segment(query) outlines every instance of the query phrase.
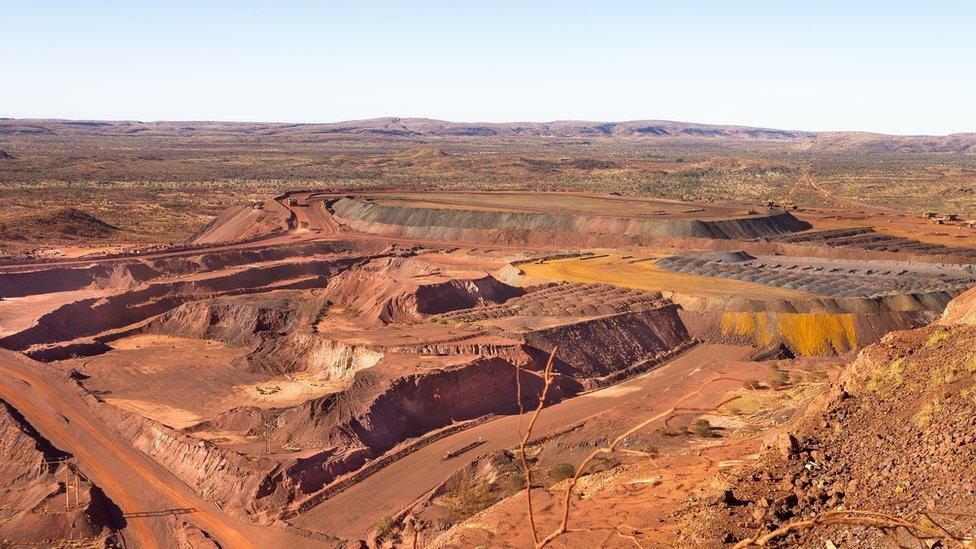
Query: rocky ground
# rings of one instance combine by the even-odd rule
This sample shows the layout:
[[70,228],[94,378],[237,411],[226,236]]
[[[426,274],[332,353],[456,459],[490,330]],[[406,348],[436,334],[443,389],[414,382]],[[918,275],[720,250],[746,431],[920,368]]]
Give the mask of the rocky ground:
[[[972,539],[976,525],[976,476],[972,467],[976,456],[976,425],[973,394],[976,387],[976,358],[972,353],[976,330],[971,323],[960,324],[956,315],[947,315],[942,324],[892,334],[862,352],[832,387],[796,426],[770,438],[758,464],[739,473],[725,499],[691,506],[678,515],[688,540],[705,545],[759,538],[783,526],[810,519],[840,522],[785,533],[770,540],[780,546],[822,547],[829,542],[838,546],[867,547],[916,542],[914,537],[951,546],[953,540]],[[971,308],[973,295],[970,291],[955,302],[956,313]],[[872,519],[884,527],[863,525],[862,511],[883,514]]]

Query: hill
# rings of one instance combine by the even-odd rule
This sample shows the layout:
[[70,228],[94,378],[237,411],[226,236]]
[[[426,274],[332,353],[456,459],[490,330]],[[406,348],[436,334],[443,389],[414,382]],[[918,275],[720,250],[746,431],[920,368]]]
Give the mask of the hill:
[[62,208],[53,211],[47,212],[25,214],[0,218],[0,240],[17,241],[40,241],[48,242],[62,240],[82,240],[103,238],[118,233],[120,229],[82,211],[71,208]]

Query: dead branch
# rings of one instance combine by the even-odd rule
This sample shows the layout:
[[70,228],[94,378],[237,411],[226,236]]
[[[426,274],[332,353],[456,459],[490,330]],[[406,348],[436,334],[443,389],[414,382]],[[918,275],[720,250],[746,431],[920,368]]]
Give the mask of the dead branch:
[[[594,450],[581,463],[566,489],[563,499],[563,516],[559,526],[540,541],[534,536],[536,549],[542,549],[560,536],[568,532],[568,526],[572,494],[580,478],[592,461],[602,454],[615,452],[619,444],[630,436],[651,424],[668,416],[680,408],[681,403],[695,396],[700,396],[705,388],[714,382],[726,380],[743,382],[743,380],[720,375],[716,375],[705,382],[697,390],[682,397],[669,409],[646,419],[618,436],[608,445]],[[533,526],[533,534],[535,534],[534,517],[530,515],[530,522]],[[728,401],[724,401],[710,410],[716,409]]]
[[765,535],[747,538],[737,543],[732,549],[742,549],[750,547],[766,547],[771,542],[788,534],[823,526],[840,525],[873,527],[889,533],[893,530],[901,528],[917,540],[939,540],[951,545],[967,546],[972,540],[953,535],[934,521],[927,515],[923,514],[934,526],[923,525],[878,512],[859,510],[845,510],[841,511],[830,511],[819,514],[807,519],[800,520],[784,525]]
[[[716,375],[706,381],[695,391],[681,397],[667,410],[649,417],[618,436],[609,444],[590,453],[577,468],[564,493],[562,518],[558,527],[540,540],[537,530],[531,495],[531,469],[526,458],[526,445],[543,407],[552,379],[551,369],[555,350],[554,348],[544,372],[545,384],[537,406],[531,418],[525,433],[521,433],[521,420],[519,424],[521,464],[526,478],[527,508],[535,549],[542,549],[562,535],[573,531],[568,526],[573,492],[581,477],[593,461],[602,454],[617,452],[653,458],[650,453],[616,448],[622,441],[653,423],[680,411],[708,412],[717,410],[735,398],[728,398],[709,408],[681,407],[682,402],[701,395],[706,387],[715,382],[724,380],[741,382],[745,380],[720,375]],[[839,525],[852,525],[878,528],[891,537],[894,530],[901,529],[920,541],[937,540],[965,547],[972,547],[973,540],[956,536],[934,521],[929,514],[921,514],[931,525],[915,523],[873,511],[846,510],[826,512],[810,518],[793,522],[764,535],[756,534],[737,543],[733,549],[741,549],[749,547],[764,547],[774,540],[791,533],[822,526]],[[614,528],[618,536],[632,541],[640,548],[639,539]]]
[[[544,370],[544,383],[542,391],[539,397],[537,406],[524,433],[519,432],[521,437],[519,442],[520,458],[526,485],[527,509],[534,542],[538,546],[538,536],[532,504],[532,483],[531,470],[526,457],[526,445],[531,436],[535,424],[545,404],[553,379],[552,370],[556,347],[553,347]],[[520,382],[516,389],[520,398]],[[521,414],[518,425],[521,432]],[[521,409],[521,398],[519,404]]]

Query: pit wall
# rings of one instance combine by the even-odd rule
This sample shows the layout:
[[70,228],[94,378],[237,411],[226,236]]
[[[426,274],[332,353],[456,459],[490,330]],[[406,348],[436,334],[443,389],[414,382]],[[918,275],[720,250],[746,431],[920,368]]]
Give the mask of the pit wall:
[[310,331],[311,311],[321,308],[321,302],[286,292],[256,299],[222,298],[186,303],[154,319],[139,330],[144,333],[162,334],[180,337],[213,340],[250,348],[243,359],[246,370],[272,375],[309,374],[321,380],[341,381],[350,379],[356,371],[372,367],[383,357],[383,353],[362,345],[336,341]]
[[[98,299],[87,299],[64,305],[40,318],[33,327],[0,340],[0,346],[8,349],[22,351],[32,346],[70,341],[141,322],[172,309],[186,302],[224,295],[250,293],[290,288],[323,287],[330,275],[356,263],[355,258],[335,261],[294,262],[256,267],[220,276],[188,282],[156,283],[137,290],[125,292]],[[290,284],[280,282],[292,280]]]
[[[265,413],[279,413],[273,420],[281,433],[289,433],[289,442],[311,447],[331,446],[309,457],[296,460],[269,474],[256,494],[256,506],[268,509],[279,509],[314,494],[346,474],[355,471],[368,462],[404,442],[458,422],[475,419],[492,413],[509,413],[517,409],[516,372],[520,378],[522,405],[528,408],[536,404],[543,385],[539,376],[524,370],[518,370],[508,361],[498,358],[481,358],[461,366],[410,375],[376,383],[376,374],[370,370],[358,372],[351,389],[310,401],[298,407]],[[550,400],[554,402],[579,392],[583,387],[571,379],[558,375],[550,393]],[[250,421],[268,421],[263,415]],[[240,421],[228,416],[229,421]]]
[[365,345],[345,343],[307,332],[296,332],[284,337],[276,337],[262,338],[257,348],[249,353],[246,358],[249,370],[270,375],[288,375],[300,373],[312,376],[319,380],[340,381],[351,381],[356,372],[373,367],[381,360],[384,354]]
[[614,374],[629,367],[679,347],[689,341],[690,337],[678,313],[677,305],[670,304],[659,308],[623,313],[522,333],[506,334],[513,338],[522,338],[530,348],[539,350],[540,359],[557,347],[556,370],[579,379],[599,378]]
[[129,412],[108,404],[92,395],[86,395],[92,410],[104,421],[115,428],[126,441],[150,457],[205,499],[215,503],[224,511],[241,518],[254,511],[251,506],[253,495],[273,465],[270,461],[249,459],[238,453],[226,450],[210,442],[192,437],[137,414]]
[[331,280],[326,293],[334,305],[358,311],[358,317],[382,323],[407,323],[423,321],[425,315],[437,314],[476,306],[480,304],[503,302],[510,298],[524,294],[524,290],[503,283],[491,276],[468,279],[453,279],[429,283],[417,283],[407,274],[388,275],[382,272],[362,270],[350,270],[335,277]]
[[745,344],[763,348],[783,344],[796,356],[832,356],[858,350],[877,341],[890,331],[910,329],[927,324],[939,316],[933,311],[892,312],[860,315],[845,313],[807,312],[802,313],[741,311],[735,312],[701,312],[682,310],[680,315],[688,329],[696,338],[707,342]]
[[116,262],[74,267],[55,267],[47,268],[34,266],[29,268],[6,267],[0,274],[0,297],[17,297],[90,288],[111,289],[125,289],[166,276],[191,274],[297,257],[352,251],[363,245],[340,241],[331,241],[294,245],[285,245],[254,249],[230,250],[214,252],[200,251],[198,255],[188,255],[142,259],[136,257]]
[[645,219],[577,214],[520,213],[497,211],[430,208],[416,208],[380,205],[362,199],[342,198],[332,205],[334,215],[338,221],[358,231],[389,236],[461,241],[484,240],[485,236],[515,241],[564,240],[566,235],[597,235],[605,242],[608,237],[623,237],[621,242],[611,244],[634,243],[636,237],[687,237],[721,239],[743,239],[778,236],[808,229],[810,225],[786,212],[764,216],[745,217],[737,219],[705,221],[690,219]]

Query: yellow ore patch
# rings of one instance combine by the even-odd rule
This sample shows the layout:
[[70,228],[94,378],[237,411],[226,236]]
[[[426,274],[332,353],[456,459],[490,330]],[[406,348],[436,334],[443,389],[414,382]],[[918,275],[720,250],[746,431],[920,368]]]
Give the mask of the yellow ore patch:
[[752,338],[758,346],[764,346],[781,339],[794,351],[805,356],[821,356],[833,353],[841,354],[859,347],[853,314],[817,313],[777,313],[755,312],[731,312],[722,314],[722,335]]

